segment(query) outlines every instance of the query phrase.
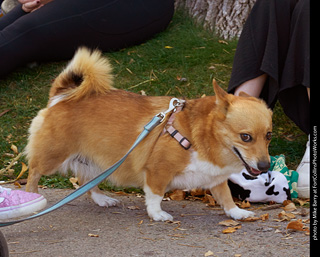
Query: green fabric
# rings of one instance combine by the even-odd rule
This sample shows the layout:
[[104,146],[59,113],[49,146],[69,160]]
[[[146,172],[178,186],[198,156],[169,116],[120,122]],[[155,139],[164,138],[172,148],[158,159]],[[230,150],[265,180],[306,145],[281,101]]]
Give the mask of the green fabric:
[[298,198],[297,184],[298,180],[299,174],[298,172],[293,170],[289,170],[285,163],[285,156],[282,154],[278,156],[270,156],[271,160],[271,165],[270,170],[274,171],[278,171],[282,173],[286,178],[288,182],[292,199],[294,198]]

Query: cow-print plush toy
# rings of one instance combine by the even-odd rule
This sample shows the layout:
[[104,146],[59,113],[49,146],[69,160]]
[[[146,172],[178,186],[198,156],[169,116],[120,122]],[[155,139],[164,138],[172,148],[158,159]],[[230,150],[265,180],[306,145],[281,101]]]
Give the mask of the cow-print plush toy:
[[278,171],[269,171],[266,173],[260,174],[259,176],[255,177],[249,174],[245,168],[238,174],[232,174],[229,178],[228,184],[231,190],[233,196],[241,200],[246,200],[250,202],[268,202],[273,201],[277,203],[281,203],[285,200],[290,200],[291,198],[290,191],[287,179],[283,174]]

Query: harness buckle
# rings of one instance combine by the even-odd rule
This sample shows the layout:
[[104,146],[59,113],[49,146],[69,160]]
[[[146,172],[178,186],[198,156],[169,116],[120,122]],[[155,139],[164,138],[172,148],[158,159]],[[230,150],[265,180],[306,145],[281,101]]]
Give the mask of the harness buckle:
[[165,119],[166,114],[172,111],[175,112],[176,108],[177,107],[183,105],[184,101],[185,100],[180,100],[177,98],[173,98],[170,100],[169,107],[166,111],[158,113],[156,116],[160,118],[161,118],[160,123]]

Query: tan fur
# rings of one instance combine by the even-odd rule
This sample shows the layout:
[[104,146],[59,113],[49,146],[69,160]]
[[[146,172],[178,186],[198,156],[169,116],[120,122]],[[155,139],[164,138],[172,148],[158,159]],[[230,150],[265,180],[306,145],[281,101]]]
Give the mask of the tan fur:
[[79,48],[74,57],[65,70],[63,70],[59,76],[55,80],[49,94],[49,99],[54,96],[63,94],[66,96],[64,100],[78,100],[84,97],[88,97],[92,95],[99,95],[104,94],[110,90],[115,89],[112,87],[113,83],[112,68],[109,62],[106,58],[102,58],[100,51],[89,51],[85,48]]
[[[119,169],[109,179],[117,185],[142,187],[146,192],[146,202],[149,216],[156,220],[164,220],[173,219],[170,215],[162,211],[160,205],[163,194],[174,187],[209,187],[228,215],[234,218],[243,218],[253,214],[239,209],[233,203],[226,181],[230,174],[240,172],[243,167],[243,163],[234,151],[235,146],[246,161],[256,169],[257,162],[269,159],[268,150],[269,143],[265,135],[272,130],[272,113],[262,101],[251,97],[237,97],[226,93],[214,82],[215,97],[187,100],[183,110],[177,114],[173,126],[192,143],[192,150],[185,150],[167,134],[161,135],[166,122],[164,122],[152,131],[129,156]],[[27,191],[37,192],[38,181],[42,175],[50,175],[59,170],[64,173],[70,167],[83,184],[91,179],[120,159],[128,150],[144,127],[154,115],[167,109],[171,98],[164,96],[155,97],[143,96],[113,88],[110,64],[97,51],[91,52],[82,48],[77,53],[69,65],[58,77],[51,88],[48,107],[40,112],[33,121],[29,131],[30,135],[26,153],[29,160],[29,173]],[[106,206],[116,204],[95,188],[91,195],[96,203]],[[240,133],[247,133],[253,136],[252,142],[243,142],[240,137]]]

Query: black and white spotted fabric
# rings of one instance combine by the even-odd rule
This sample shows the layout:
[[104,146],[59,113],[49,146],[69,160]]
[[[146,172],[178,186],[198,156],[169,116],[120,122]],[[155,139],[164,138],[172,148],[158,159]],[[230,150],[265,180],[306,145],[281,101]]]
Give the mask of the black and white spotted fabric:
[[291,199],[290,191],[287,179],[283,174],[278,171],[268,171],[268,173],[263,173],[256,177],[249,174],[245,168],[238,174],[232,174],[229,178],[228,184],[231,190],[232,195],[237,198],[241,200],[246,200],[250,202],[268,202],[273,201],[277,203],[281,203],[285,200]]

